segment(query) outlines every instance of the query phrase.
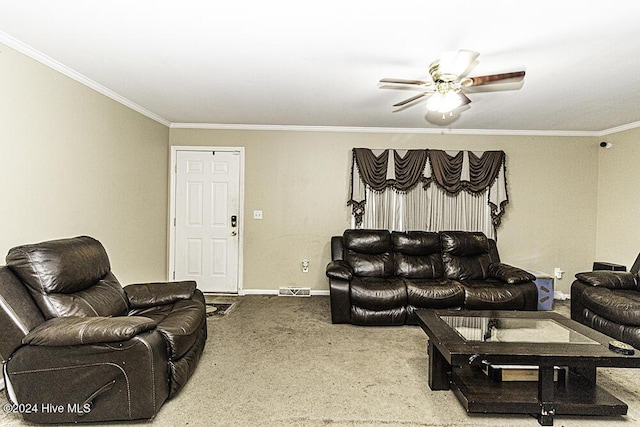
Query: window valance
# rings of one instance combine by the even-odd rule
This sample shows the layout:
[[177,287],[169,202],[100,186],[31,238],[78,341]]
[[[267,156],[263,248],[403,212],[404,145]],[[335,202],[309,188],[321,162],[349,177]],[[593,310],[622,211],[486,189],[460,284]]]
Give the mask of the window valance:
[[449,195],[455,195],[462,191],[474,194],[483,194],[488,191],[488,204],[491,209],[492,220],[494,227],[499,226],[508,198],[506,184],[506,170],[505,153],[501,151],[451,151],[420,149],[408,150],[397,150],[393,149],[375,150],[364,148],[353,148],[352,175],[348,205],[352,206],[352,211],[357,227],[361,224],[366,205],[366,190],[381,192],[391,189],[397,192],[406,192],[420,184],[426,189],[432,182]]

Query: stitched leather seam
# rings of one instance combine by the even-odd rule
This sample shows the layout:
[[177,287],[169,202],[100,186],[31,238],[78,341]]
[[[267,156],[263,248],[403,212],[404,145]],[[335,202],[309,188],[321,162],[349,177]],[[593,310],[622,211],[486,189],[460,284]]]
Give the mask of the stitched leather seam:
[[36,267],[35,269],[35,264],[32,259],[31,254],[27,252],[22,249],[18,249],[17,251],[23,254],[28,258],[30,263],[34,266],[34,270],[38,279],[40,285],[41,295],[43,295],[45,301],[52,311],[56,313],[59,317],[60,313],[56,308],[50,301],[48,297],[48,293],[44,290],[43,281],[40,272]]
[[84,298],[80,296],[76,295],[73,295],[77,298],[82,301],[93,311],[96,316],[100,316],[100,315],[90,303]]
[[25,324],[19,319],[19,317],[15,311],[8,303],[4,297],[0,294],[0,305],[7,313],[11,319],[25,335],[28,334],[29,330]]
[[[108,348],[119,351],[123,351],[131,348],[135,346],[135,343],[130,343],[129,346],[125,347],[118,347],[111,345],[107,343],[105,343],[101,345],[103,345]],[[134,336],[133,338],[135,338]]]
[[87,327],[88,327],[88,323],[85,323],[80,330],[79,333],[80,342],[83,343],[84,343],[83,336],[84,338],[84,333]]

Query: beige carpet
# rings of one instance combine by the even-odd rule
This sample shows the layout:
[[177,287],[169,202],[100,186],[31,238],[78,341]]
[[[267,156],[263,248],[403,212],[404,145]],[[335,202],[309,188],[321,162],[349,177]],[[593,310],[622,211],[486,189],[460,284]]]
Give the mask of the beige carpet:
[[[330,324],[329,298],[316,296],[308,298],[266,296],[247,296],[238,298],[233,310],[226,315],[208,317],[209,337],[200,365],[188,384],[175,398],[165,403],[154,420],[143,425],[166,426],[466,426],[538,426],[537,419],[527,415],[502,416],[490,415],[468,415],[451,391],[431,392],[426,383],[426,337],[419,327],[363,327]],[[556,417],[555,426],[603,427],[640,425],[640,370],[626,369],[600,369],[598,375],[599,383],[629,405],[629,413],[626,417],[609,418],[587,417]],[[25,425],[18,416],[0,414],[0,425]],[[565,302],[556,309],[564,313],[568,312]]]

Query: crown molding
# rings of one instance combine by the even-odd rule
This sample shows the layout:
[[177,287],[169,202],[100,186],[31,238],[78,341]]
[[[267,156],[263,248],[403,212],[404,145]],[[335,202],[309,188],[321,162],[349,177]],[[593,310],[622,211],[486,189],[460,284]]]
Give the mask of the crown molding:
[[461,129],[439,128],[399,128],[375,127],[319,126],[277,125],[226,124],[198,123],[171,123],[170,128],[175,129],[195,129],[228,130],[269,131],[290,131],[313,132],[378,133],[397,133],[414,134],[465,135],[486,135],[533,136],[561,136],[600,137],[603,133],[596,131],[568,131],[534,130],[510,130],[488,129]]
[[0,31],[0,42],[17,51],[45,65],[82,84],[102,94],[127,107],[159,123],[169,127],[171,123],[162,117],[144,108],[132,101],[103,86],[72,69],[24,43]]
[[601,131],[598,136],[605,136],[625,131],[638,128],[640,127],[640,121],[636,121],[638,122],[634,122],[605,130]]

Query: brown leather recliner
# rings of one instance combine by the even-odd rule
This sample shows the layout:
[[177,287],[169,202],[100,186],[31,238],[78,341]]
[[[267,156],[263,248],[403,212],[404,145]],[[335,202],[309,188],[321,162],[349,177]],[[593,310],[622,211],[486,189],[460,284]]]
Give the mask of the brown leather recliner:
[[630,272],[618,271],[597,271],[576,273],[576,279],[571,286],[571,318],[577,321],[616,339],[627,343],[640,350],[640,280],[636,264]]
[[107,253],[100,242],[90,237],[82,236],[16,247],[10,250],[6,258],[7,266],[0,267],[0,352],[7,396],[27,421],[39,423],[94,422],[152,418],[166,400],[178,392],[194,372],[204,348],[207,334],[204,296],[193,281],[163,283],[133,284],[123,288],[112,273]]

